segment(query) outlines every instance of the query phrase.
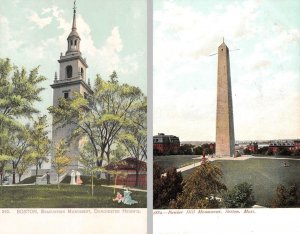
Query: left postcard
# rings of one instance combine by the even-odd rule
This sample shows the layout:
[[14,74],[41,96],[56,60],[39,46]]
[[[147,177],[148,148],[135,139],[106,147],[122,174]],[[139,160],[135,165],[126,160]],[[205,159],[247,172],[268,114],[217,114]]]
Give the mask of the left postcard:
[[147,0],[109,0],[85,1],[62,0],[38,1],[2,0],[0,10],[0,211],[1,227],[5,234],[16,233],[127,233],[147,233]]

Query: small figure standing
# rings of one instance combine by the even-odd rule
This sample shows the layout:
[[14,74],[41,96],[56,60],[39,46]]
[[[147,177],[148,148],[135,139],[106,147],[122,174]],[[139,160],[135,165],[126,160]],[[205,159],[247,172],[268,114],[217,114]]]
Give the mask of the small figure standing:
[[70,185],[71,183],[71,185],[75,185],[76,184],[75,179],[75,172],[76,171],[72,170],[70,175],[71,177]]
[[80,177],[80,175],[81,175],[79,171],[76,171],[76,183],[77,185],[81,185],[83,183]]
[[46,176],[47,180],[47,184],[50,184],[50,175],[48,171],[47,170]]
[[114,197],[113,201],[118,201],[118,203],[121,203],[123,200],[124,199],[121,193],[119,192],[117,192],[117,194],[115,198]]
[[201,164],[205,164],[206,162],[205,152],[203,151],[202,159],[201,160]]

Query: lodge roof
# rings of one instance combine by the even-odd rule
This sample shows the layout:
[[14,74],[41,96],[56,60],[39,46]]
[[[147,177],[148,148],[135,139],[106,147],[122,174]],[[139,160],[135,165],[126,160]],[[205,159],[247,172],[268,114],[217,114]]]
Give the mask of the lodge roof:
[[105,167],[106,170],[135,170],[137,166],[137,164],[140,168],[140,171],[145,171],[147,170],[147,166],[146,162],[139,160],[133,157],[128,157],[124,159],[117,162],[110,163],[106,166]]

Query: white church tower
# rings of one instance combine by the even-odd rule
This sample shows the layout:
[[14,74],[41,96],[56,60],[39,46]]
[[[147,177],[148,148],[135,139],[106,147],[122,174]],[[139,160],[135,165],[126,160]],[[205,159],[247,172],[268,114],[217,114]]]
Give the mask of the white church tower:
[[[55,72],[54,82],[51,86],[53,89],[53,106],[57,106],[60,98],[71,98],[73,92],[80,92],[83,96],[87,96],[93,92],[91,88],[89,83],[90,82],[86,83],[86,71],[88,67],[86,60],[82,56],[80,49],[80,44],[81,40],[76,27],[76,11],[75,0],[74,5],[72,28],[70,33],[67,39],[67,50],[64,56],[61,52],[59,60],[59,77],[57,77],[57,73]],[[74,128],[72,125],[68,125],[62,128],[57,128],[54,126],[52,126],[52,136],[53,146],[57,145],[58,141],[59,143],[61,139],[67,140],[70,136]],[[74,157],[78,156],[80,143],[80,138],[72,142],[69,149],[69,154],[72,159],[69,169],[77,169],[79,165],[78,160]],[[54,150],[52,156],[54,156]]]

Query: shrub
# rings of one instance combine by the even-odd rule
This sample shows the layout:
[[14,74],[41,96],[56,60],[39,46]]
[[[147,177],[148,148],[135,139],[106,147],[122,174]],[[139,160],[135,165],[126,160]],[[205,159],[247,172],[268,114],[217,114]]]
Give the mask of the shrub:
[[234,186],[235,187],[231,190],[227,191],[223,196],[223,203],[226,208],[248,208],[252,207],[255,203],[253,192],[252,185],[245,182]]
[[183,208],[187,209],[208,208],[219,208],[219,202],[217,199],[217,195],[221,193],[221,191],[226,190],[226,186],[221,181],[222,173],[221,169],[217,166],[213,164],[209,163],[205,163],[200,166],[193,171],[186,180],[183,188],[183,192],[177,196],[177,200],[172,203],[172,208]]
[[171,201],[175,199],[176,199],[177,195],[182,192],[182,181],[183,181],[182,177],[181,172],[177,172],[175,167],[168,169],[165,176],[162,176],[163,172],[164,172],[160,166],[156,163],[154,163],[153,178],[153,207],[157,209],[158,208],[168,208]]
[[272,202],[271,206],[274,207],[278,208],[291,207],[295,207],[297,204],[297,189],[296,185],[293,185],[288,188],[287,188],[283,185],[279,184],[281,185],[278,185],[276,191],[276,195]]

